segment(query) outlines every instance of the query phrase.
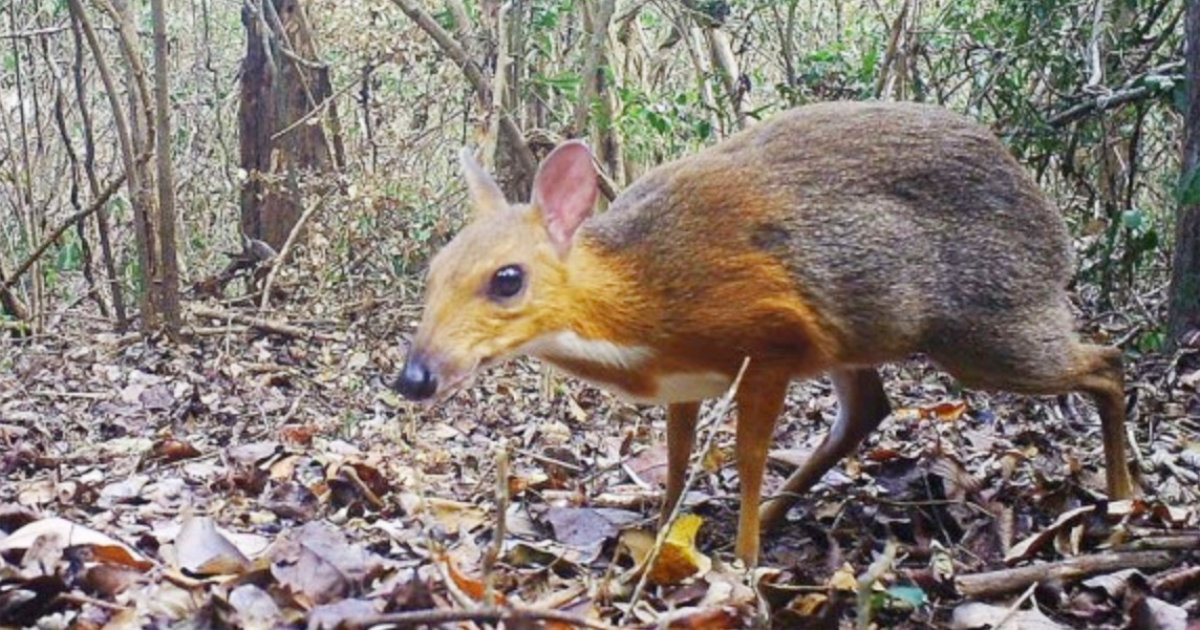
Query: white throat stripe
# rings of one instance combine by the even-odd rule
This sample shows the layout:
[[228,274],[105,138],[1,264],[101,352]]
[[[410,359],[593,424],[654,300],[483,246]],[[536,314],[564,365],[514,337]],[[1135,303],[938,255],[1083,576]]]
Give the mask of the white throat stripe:
[[538,337],[524,345],[519,351],[550,359],[556,358],[578,360],[624,369],[638,368],[655,354],[650,348],[642,346],[625,346],[605,340],[587,339],[572,331],[560,331]]

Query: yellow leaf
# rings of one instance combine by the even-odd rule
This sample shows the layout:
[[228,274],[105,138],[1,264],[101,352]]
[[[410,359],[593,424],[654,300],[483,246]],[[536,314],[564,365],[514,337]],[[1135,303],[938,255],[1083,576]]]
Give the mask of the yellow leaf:
[[788,606],[791,610],[804,617],[811,617],[817,615],[824,607],[827,604],[829,597],[823,593],[812,592],[803,595],[793,600]]
[[[688,578],[705,574],[711,569],[711,559],[695,548],[696,535],[704,520],[697,515],[689,514],[678,518],[669,531],[649,575],[650,582],[660,585],[679,583]],[[639,572],[643,569],[654,547],[655,537],[644,531],[630,530],[622,534],[621,541],[634,560]]]
[[848,591],[852,592],[857,591],[858,587],[857,578],[851,565],[845,562],[830,578],[828,584],[834,590]]

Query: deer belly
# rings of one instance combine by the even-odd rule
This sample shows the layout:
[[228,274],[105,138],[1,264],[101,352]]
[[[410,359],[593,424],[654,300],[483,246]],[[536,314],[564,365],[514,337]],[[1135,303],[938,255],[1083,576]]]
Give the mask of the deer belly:
[[569,374],[632,402],[659,404],[690,402],[717,397],[725,393],[733,381],[729,375],[714,371],[663,371],[655,360],[655,352],[650,348],[642,346],[627,346],[603,340],[586,339],[573,332],[558,332],[538,338],[524,347],[522,351],[552,363]]
[[664,404],[699,401],[724,395],[733,381],[726,375],[718,372],[685,372],[667,373],[654,376],[637,374],[613,375],[604,370],[589,369],[575,364],[568,365],[549,359],[548,360],[570,375],[614,394],[630,402],[649,404]]
[[718,372],[680,372],[661,375],[657,379],[657,387],[653,398],[643,401],[661,404],[698,401],[723,395],[732,384],[732,380],[725,374]]

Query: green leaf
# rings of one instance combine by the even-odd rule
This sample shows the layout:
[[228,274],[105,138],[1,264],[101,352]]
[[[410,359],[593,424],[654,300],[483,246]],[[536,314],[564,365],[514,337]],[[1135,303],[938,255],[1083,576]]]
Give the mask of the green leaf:
[[1157,230],[1150,228],[1143,233],[1137,240],[1137,248],[1141,251],[1145,252],[1155,250],[1159,245],[1160,241]]
[[651,110],[646,110],[646,118],[650,125],[660,134],[667,134],[670,128],[670,123],[662,116]]
[[1188,205],[1195,205],[1200,204],[1200,162],[1191,168],[1191,170],[1184,174],[1180,181],[1177,191],[1177,199],[1181,204]]
[[1187,81],[1179,81],[1174,84],[1172,92],[1172,104],[1177,113],[1181,115],[1185,115],[1188,105],[1188,93],[1189,87]]
[[555,76],[534,75],[531,80],[536,84],[557,89],[566,92],[572,92],[578,89],[581,79],[577,73],[565,73]]
[[1144,353],[1156,353],[1162,350],[1165,344],[1165,333],[1160,329],[1154,329],[1139,335],[1136,344],[1139,350]]
[[1130,209],[1122,212],[1122,223],[1125,228],[1135,231],[1139,230],[1144,227],[1146,221],[1146,217],[1143,211],[1136,209]]
[[862,67],[860,73],[860,77],[864,80],[874,79],[876,66],[878,61],[878,48],[870,48],[864,54],[862,60]]
[[56,263],[58,270],[66,272],[76,270],[81,267],[82,257],[82,249],[78,241],[70,240],[59,250]]

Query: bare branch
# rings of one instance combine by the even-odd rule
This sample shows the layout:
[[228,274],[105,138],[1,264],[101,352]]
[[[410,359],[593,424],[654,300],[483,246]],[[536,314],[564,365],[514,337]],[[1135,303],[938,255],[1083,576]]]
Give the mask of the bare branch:
[[[446,31],[420,6],[413,0],[392,0],[401,10],[432,38],[451,60],[459,66],[474,89],[481,102],[488,105],[493,97],[489,83],[483,72],[451,34]],[[500,131],[506,135],[513,148],[518,163],[523,171],[531,178],[536,172],[537,167],[536,160],[522,133],[507,112],[500,110],[496,113],[500,118]]]
[[62,236],[69,228],[101,208],[119,189],[126,179],[125,174],[123,173],[110,182],[89,206],[71,215],[52,232],[45,237],[41,243],[14,271],[11,276],[6,278],[0,275],[0,290],[6,291],[14,285],[20,277],[24,274],[39,260],[46,250]]

